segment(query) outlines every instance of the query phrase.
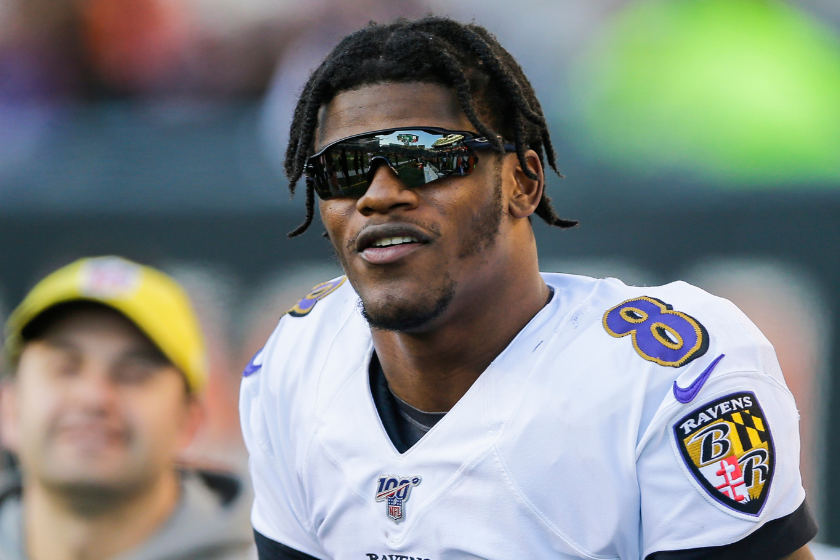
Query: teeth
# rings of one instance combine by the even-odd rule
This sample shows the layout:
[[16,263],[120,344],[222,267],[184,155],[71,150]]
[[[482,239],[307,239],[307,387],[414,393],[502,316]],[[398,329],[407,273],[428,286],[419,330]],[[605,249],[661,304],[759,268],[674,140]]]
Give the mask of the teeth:
[[390,237],[377,240],[371,245],[374,247],[386,247],[390,246],[403,244],[408,243],[414,243],[418,242],[418,239],[411,237]]

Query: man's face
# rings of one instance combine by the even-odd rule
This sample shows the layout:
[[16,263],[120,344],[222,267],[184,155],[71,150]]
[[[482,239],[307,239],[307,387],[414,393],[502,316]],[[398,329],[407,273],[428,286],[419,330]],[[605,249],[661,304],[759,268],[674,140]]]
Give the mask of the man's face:
[[[507,190],[505,170],[516,155],[501,156],[489,150],[478,152],[479,163],[469,176],[440,179],[412,189],[407,188],[386,165],[379,165],[368,191],[360,198],[337,198],[319,202],[321,216],[339,258],[352,284],[362,299],[365,315],[373,327],[390,330],[415,332],[434,327],[436,322],[475,302],[478,293],[497,277],[497,268],[505,266],[505,256],[511,249],[511,240],[505,239]],[[398,127],[429,126],[455,130],[476,131],[461,109],[455,92],[441,85],[421,83],[383,83],[341,93],[322,109],[315,149],[341,138],[365,132]],[[409,238],[412,242],[386,247],[374,246],[395,238]]]
[[2,410],[2,430],[5,443],[18,453],[24,473],[47,487],[68,492],[87,493],[121,493],[138,491],[168,469],[179,450],[190,441],[198,421],[197,405],[187,394],[183,377],[136,327],[121,315],[108,309],[84,308],[60,317],[48,326],[41,337],[26,344],[21,355],[15,377],[3,391]]

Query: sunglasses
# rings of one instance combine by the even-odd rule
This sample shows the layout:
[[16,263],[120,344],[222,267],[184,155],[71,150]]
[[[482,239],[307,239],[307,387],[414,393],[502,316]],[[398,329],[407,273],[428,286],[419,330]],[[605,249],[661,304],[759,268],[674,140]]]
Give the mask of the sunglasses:
[[[332,143],[308,158],[306,168],[307,181],[322,200],[338,197],[361,197],[368,189],[379,164],[387,164],[407,188],[415,188],[442,178],[468,176],[474,169],[479,160],[474,151],[494,146],[487,139],[465,131],[455,131],[432,127],[411,127],[380,130],[351,136]],[[504,143],[505,151],[516,151],[515,145]]]

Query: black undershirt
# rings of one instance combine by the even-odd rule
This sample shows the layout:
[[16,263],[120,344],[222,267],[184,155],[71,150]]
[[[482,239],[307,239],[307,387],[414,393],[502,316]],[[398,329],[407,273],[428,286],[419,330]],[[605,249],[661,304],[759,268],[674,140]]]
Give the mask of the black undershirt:
[[[384,428],[396,449],[401,455],[417,443],[447,412],[426,412],[415,408],[399,398],[391,391],[378,358],[374,352],[369,367],[371,393]],[[554,287],[548,286],[549,292],[545,305],[550,303],[555,293]]]
[[404,453],[422,438],[446,413],[442,412],[426,412],[418,410],[394,395],[389,386],[377,356],[374,352],[372,357],[369,370],[371,393],[382,423],[395,448],[400,454]]

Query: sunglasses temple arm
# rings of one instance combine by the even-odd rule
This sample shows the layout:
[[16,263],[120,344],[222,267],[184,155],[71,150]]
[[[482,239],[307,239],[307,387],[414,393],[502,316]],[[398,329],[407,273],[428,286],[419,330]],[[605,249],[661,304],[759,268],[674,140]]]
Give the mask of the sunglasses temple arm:
[[[483,139],[473,139],[464,141],[464,144],[473,149],[480,149],[489,148],[493,147],[493,144]],[[505,142],[503,145],[505,150],[511,152],[516,152],[516,145]]]

